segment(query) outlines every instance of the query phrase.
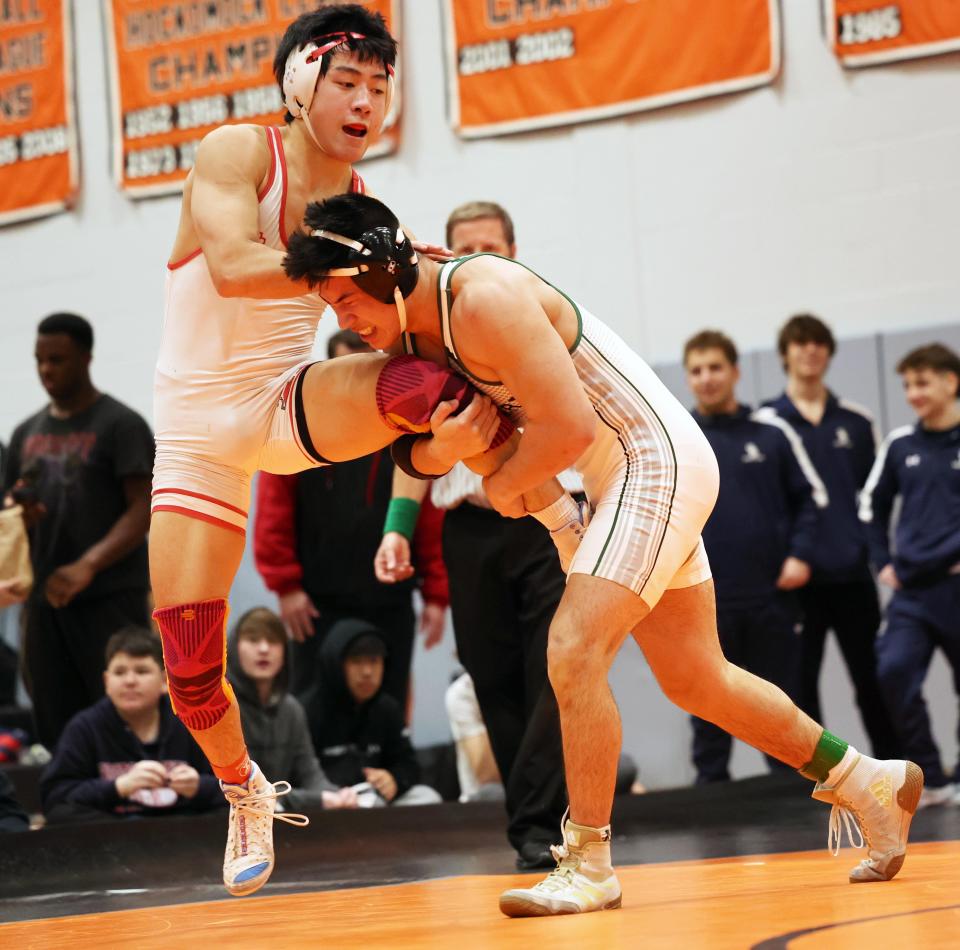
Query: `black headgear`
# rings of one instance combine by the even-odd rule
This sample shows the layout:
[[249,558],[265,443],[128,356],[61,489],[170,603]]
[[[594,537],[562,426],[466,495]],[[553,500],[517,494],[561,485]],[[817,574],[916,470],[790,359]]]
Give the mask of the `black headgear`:
[[322,229],[312,231],[312,236],[337,242],[350,249],[347,257],[346,266],[330,269],[325,276],[352,276],[354,281],[366,294],[383,303],[395,302],[398,289],[401,298],[406,298],[416,286],[418,275],[418,257],[404,231],[398,227],[395,233],[390,227],[380,226],[366,231],[356,240]]

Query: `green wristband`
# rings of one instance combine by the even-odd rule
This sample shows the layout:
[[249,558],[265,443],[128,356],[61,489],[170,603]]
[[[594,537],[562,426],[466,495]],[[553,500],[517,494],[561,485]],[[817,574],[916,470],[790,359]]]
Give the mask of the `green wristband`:
[[401,497],[391,499],[388,507],[383,530],[383,534],[396,531],[411,541],[415,530],[420,507],[420,503],[412,499]]

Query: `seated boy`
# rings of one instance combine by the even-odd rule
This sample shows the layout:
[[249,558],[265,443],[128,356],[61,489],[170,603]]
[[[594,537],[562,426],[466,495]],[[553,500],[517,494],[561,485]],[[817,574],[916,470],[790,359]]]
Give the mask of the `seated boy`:
[[112,636],[106,646],[105,697],[73,717],[60,738],[54,756],[41,777],[42,808],[49,820],[88,817],[96,811],[119,816],[138,814],[160,815],[186,811],[197,812],[223,807],[224,798],[203,754],[181,722],[174,716],[167,697],[160,640],[148,629],[128,626]]
[[419,767],[414,750],[406,734],[403,712],[395,699],[382,691],[386,644],[377,627],[363,620],[345,619],[333,625],[321,646],[315,686],[303,696],[303,701],[312,737],[323,768],[330,780],[341,786],[360,786],[360,806],[430,804],[440,802],[441,796],[429,786],[416,784],[419,777]]
[[357,793],[350,787],[338,789],[323,773],[312,744],[304,711],[299,702],[288,692],[290,649],[283,621],[268,608],[258,607],[248,611],[239,619],[228,642],[228,676],[239,704],[243,732],[251,756],[267,774],[287,775],[291,790],[284,801],[287,808],[300,809],[309,806],[328,808],[357,808]]

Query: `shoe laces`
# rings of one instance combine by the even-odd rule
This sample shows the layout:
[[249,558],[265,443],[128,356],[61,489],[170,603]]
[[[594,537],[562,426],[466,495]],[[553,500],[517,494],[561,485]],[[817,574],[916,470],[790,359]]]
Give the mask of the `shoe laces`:
[[555,892],[574,884],[574,875],[579,870],[581,856],[569,848],[566,843],[565,826],[569,811],[569,806],[561,817],[560,827],[562,844],[550,846],[551,855],[557,862],[557,867],[547,875],[545,879],[537,884],[534,888],[547,892]]
[[[862,818],[851,808],[838,804],[833,804],[831,811],[828,829],[828,848],[834,856],[838,856],[844,832],[851,847],[862,850],[867,844],[862,831]],[[859,840],[859,845],[854,837],[854,830]]]
[[550,893],[560,891],[575,884],[574,876],[579,869],[580,861],[580,856],[572,852],[564,845],[557,846],[551,845],[551,853],[559,865],[543,880],[536,885],[535,889]]
[[309,823],[309,818],[305,815],[294,813],[278,812],[274,810],[273,805],[277,797],[287,794],[293,789],[287,780],[273,783],[268,783],[268,787],[262,791],[244,794],[238,790],[230,790],[225,792],[226,797],[232,807],[256,816],[267,817],[299,827],[306,827]]

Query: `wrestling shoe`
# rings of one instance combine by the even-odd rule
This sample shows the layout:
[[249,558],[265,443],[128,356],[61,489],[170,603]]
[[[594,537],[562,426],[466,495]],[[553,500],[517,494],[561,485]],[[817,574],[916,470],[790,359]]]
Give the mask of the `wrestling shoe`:
[[240,896],[251,894],[264,885],[269,878],[274,866],[273,833],[273,821],[278,820],[302,827],[310,823],[306,816],[275,811],[278,796],[286,794],[292,789],[288,782],[269,783],[255,763],[251,763],[251,773],[246,785],[230,785],[221,781],[220,786],[230,805],[228,832],[223,868],[224,885],[231,895]]
[[516,888],[508,890],[501,895],[499,905],[501,912],[509,917],[526,917],[571,914],[618,908],[621,906],[621,888],[609,862],[610,829],[587,828],[568,821],[564,823],[564,845],[550,847],[557,866],[546,878],[530,888]]
[[[828,835],[828,846],[835,856],[839,853],[842,835],[845,831],[851,847],[868,849],[868,856],[849,872],[849,880],[854,883],[890,880],[897,874],[904,863],[909,827],[923,791],[924,780],[922,770],[912,762],[900,760],[877,760],[864,755],[857,755],[852,764],[832,787],[818,782],[812,793],[812,798],[832,804]],[[859,838],[859,844],[854,837],[854,830]]]
[[589,524],[592,514],[589,504],[586,500],[582,500],[577,503],[579,510],[579,520],[573,520],[561,527],[549,533],[557,549],[562,569],[565,574],[569,571],[570,566]]

